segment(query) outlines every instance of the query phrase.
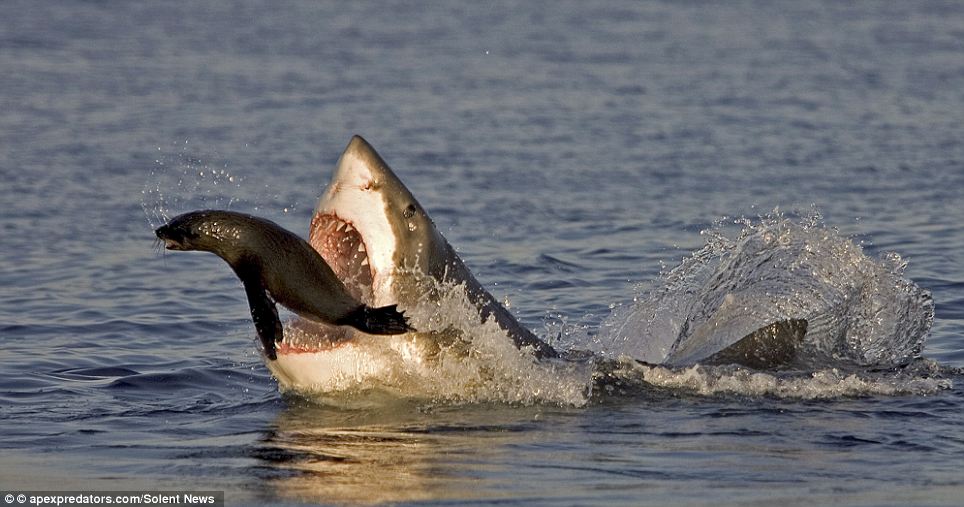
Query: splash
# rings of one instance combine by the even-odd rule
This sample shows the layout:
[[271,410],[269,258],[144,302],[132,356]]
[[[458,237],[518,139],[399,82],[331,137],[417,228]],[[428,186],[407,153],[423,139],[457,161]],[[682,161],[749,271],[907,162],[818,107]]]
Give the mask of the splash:
[[214,167],[188,152],[187,140],[175,153],[162,153],[160,146],[148,181],[142,190],[141,205],[149,224],[153,229],[169,221],[172,216],[185,211],[203,208],[218,208],[229,209],[238,199],[234,196],[241,187],[244,179],[231,173],[226,163],[221,167]]
[[792,318],[808,319],[809,327],[796,367],[815,369],[828,366],[859,367],[889,367],[907,364],[919,356],[934,317],[934,306],[930,294],[902,276],[906,263],[894,252],[875,260],[867,256],[857,244],[825,225],[817,212],[795,220],[777,212],[754,221],[743,219],[733,222],[742,228],[733,240],[725,235],[722,224],[705,233],[707,243],[675,268],[662,275],[653,289],[640,291],[631,305],[618,306],[603,324],[593,350],[610,358],[625,355],[651,363],[672,363],[677,346],[703,326],[711,322],[721,349],[729,344],[721,340],[741,337],[771,322]]
[[[270,183],[261,184],[232,170],[227,162],[214,163],[208,160],[216,160],[220,158],[217,153],[208,156],[198,154],[204,150],[193,146],[186,140],[167,148],[157,147],[157,153],[147,181],[141,191],[141,205],[149,226],[153,229],[167,222],[174,216],[184,212],[200,209],[232,209],[236,206],[250,212],[265,208],[285,214],[297,209],[297,204],[291,204],[278,209],[273,206],[261,206],[258,201],[280,202],[281,197]],[[253,200],[247,196],[253,192]]]

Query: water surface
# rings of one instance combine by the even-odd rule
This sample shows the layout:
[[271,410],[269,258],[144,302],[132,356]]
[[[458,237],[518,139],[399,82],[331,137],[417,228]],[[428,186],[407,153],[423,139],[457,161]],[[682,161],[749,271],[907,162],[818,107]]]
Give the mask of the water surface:
[[[265,2],[15,2],[0,5],[0,229],[0,434],[0,486],[46,489],[224,489],[229,504],[403,502],[630,505],[957,505],[964,489],[960,471],[964,452],[964,226],[964,8],[958,3],[705,2],[552,2],[456,4]],[[371,141],[409,186],[479,279],[525,324],[546,336],[589,341],[611,316],[707,240],[701,232],[719,221],[812,207],[874,260],[893,250],[909,263],[903,275],[932,293],[936,318],[909,386],[888,370],[869,388],[831,368],[806,385],[822,395],[807,397],[758,388],[737,371],[735,388],[698,389],[724,378],[693,370],[690,384],[655,384],[596,393],[584,403],[468,403],[361,393],[351,406],[331,406],[280,395],[257,353],[242,289],[227,267],[211,256],[160,254],[150,232],[160,213],[219,206],[259,214],[305,235],[312,209],[341,150],[355,132]]]

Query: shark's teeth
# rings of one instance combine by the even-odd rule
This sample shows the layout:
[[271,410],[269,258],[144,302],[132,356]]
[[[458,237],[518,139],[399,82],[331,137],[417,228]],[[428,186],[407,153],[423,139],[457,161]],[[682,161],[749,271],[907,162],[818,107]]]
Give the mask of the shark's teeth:
[[372,260],[368,257],[367,248],[364,244],[360,228],[332,214],[316,215],[313,221],[314,235],[311,239],[312,246],[316,248],[338,277],[346,286],[354,297],[365,302],[371,301],[373,297],[372,281],[373,273]]

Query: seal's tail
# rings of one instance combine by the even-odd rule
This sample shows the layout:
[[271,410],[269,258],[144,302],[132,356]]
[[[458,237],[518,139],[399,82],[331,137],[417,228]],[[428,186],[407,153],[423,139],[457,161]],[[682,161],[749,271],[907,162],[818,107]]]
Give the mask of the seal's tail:
[[415,330],[408,323],[403,313],[397,310],[397,305],[390,305],[378,308],[372,308],[366,305],[362,305],[337,321],[338,325],[349,325],[369,334],[388,335],[399,334]]

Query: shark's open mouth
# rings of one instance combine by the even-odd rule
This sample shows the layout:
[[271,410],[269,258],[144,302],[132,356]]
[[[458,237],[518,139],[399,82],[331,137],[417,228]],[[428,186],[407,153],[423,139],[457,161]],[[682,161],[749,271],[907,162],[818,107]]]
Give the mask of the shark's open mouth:
[[368,305],[373,305],[373,274],[366,246],[360,233],[352,224],[332,214],[319,214],[314,217],[311,224],[310,243],[317,250],[354,297]]
[[[352,224],[332,214],[319,214],[314,216],[310,227],[309,242],[314,249],[319,252],[353,297],[370,306],[373,302],[373,274],[366,246],[360,233]],[[297,319],[287,324],[284,343],[278,344],[277,353],[282,355],[319,352],[332,349],[350,342],[356,331],[347,327],[333,325],[302,319]]]
[[[345,345],[359,345],[351,348],[376,350],[385,346],[443,346],[471,332],[471,324],[477,317],[479,324],[493,319],[518,348],[531,347],[537,357],[557,357],[556,351],[524,327],[475,279],[409,190],[373,148],[361,137],[355,136],[343,152],[319,201],[309,229],[309,244],[319,253],[351,295],[371,308],[433,311],[427,304],[434,301],[440,307],[451,292],[459,319],[450,323],[443,316],[426,324],[427,328],[443,327],[394,341],[383,337],[368,339],[366,334],[349,326],[328,326],[303,319],[287,323],[283,343],[278,348],[279,357],[288,353],[321,352]],[[466,304],[473,306],[477,316],[461,315]]]

